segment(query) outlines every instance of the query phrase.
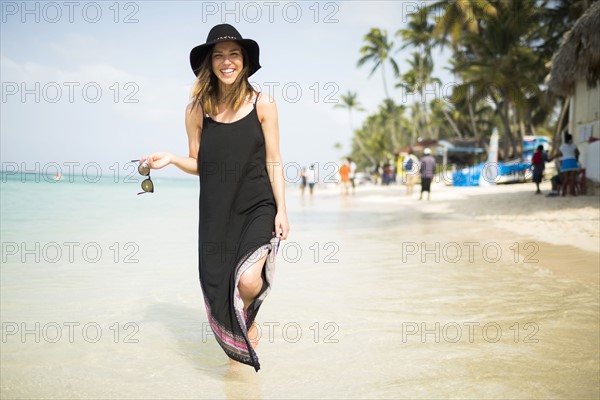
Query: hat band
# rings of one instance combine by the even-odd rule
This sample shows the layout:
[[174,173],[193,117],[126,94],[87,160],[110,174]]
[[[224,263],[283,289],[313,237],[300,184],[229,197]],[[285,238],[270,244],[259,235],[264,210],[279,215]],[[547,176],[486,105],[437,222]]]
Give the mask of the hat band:
[[229,39],[230,40],[239,40],[235,37],[231,36],[222,36],[220,37],[219,37],[213,40],[214,41]]

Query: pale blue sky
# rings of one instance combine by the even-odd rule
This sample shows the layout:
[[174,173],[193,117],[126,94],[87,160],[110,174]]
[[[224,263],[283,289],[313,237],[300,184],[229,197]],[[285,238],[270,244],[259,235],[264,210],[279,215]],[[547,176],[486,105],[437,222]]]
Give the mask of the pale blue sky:
[[[365,34],[374,26],[387,30],[397,45],[401,41],[392,35],[406,23],[409,12],[425,3],[408,1],[209,2],[191,1],[79,2],[71,9],[62,2],[29,2],[24,10],[22,2],[3,1],[1,33],[1,162],[25,163],[27,168],[34,168],[34,163],[96,162],[102,166],[104,174],[113,174],[109,167],[154,151],[171,151],[182,155],[188,153],[183,114],[194,78],[189,65],[189,50],[204,41],[211,27],[224,22],[233,24],[243,36],[256,40],[260,44],[262,69],[250,78],[265,90],[270,84],[279,109],[281,146],[284,162],[299,164],[335,162],[350,150],[351,136],[346,111],[333,108],[333,102],[348,90],[356,91],[367,112],[375,111],[384,97],[380,73],[368,78],[370,67],[358,69],[356,65]],[[447,79],[446,57],[436,53],[437,75]],[[410,49],[394,55],[404,72]],[[173,166],[155,174],[185,176]],[[355,115],[354,123],[357,127],[368,113]],[[332,147],[337,141],[344,145],[342,154]],[[400,92],[389,85],[397,102],[401,100]]]

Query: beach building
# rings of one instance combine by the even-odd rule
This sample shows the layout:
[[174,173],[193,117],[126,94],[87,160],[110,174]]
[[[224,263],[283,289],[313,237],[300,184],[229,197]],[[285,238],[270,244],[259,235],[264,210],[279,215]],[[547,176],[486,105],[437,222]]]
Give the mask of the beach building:
[[[576,22],[571,30],[566,33],[563,42],[551,62],[551,70],[547,80],[549,88],[552,92],[566,99],[562,114],[564,122],[559,122],[560,128],[567,127],[580,152],[580,163],[585,170],[586,178],[598,184],[600,180],[600,30],[600,2],[594,2]],[[560,145],[560,137],[558,142],[554,146]]]
[[473,165],[478,163],[485,158],[485,149],[477,147],[477,139],[473,138],[454,138],[450,140],[423,139],[399,150],[399,155],[402,157],[406,156],[411,149],[417,157],[421,157],[425,148],[430,148],[432,154],[436,159],[436,161],[442,165],[456,164],[462,166],[469,165]]

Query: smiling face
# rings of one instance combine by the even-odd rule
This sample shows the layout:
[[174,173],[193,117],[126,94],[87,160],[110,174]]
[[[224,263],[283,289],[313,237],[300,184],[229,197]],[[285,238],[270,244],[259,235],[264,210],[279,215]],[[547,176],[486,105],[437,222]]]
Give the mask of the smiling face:
[[221,84],[228,85],[232,85],[236,80],[238,76],[242,73],[243,67],[243,57],[242,50],[239,44],[233,41],[227,41],[215,44],[212,54],[212,70],[219,80]]

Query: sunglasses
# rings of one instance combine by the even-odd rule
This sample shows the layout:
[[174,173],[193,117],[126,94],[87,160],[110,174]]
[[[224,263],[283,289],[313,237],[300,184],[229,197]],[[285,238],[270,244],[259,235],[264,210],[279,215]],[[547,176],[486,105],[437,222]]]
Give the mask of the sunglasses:
[[[154,186],[151,180],[150,175],[150,168],[147,162],[138,165],[138,170],[139,174],[143,176],[148,176],[141,184],[142,192],[137,193],[138,195],[146,193],[154,193]],[[138,162],[141,160],[133,160],[130,162]]]

